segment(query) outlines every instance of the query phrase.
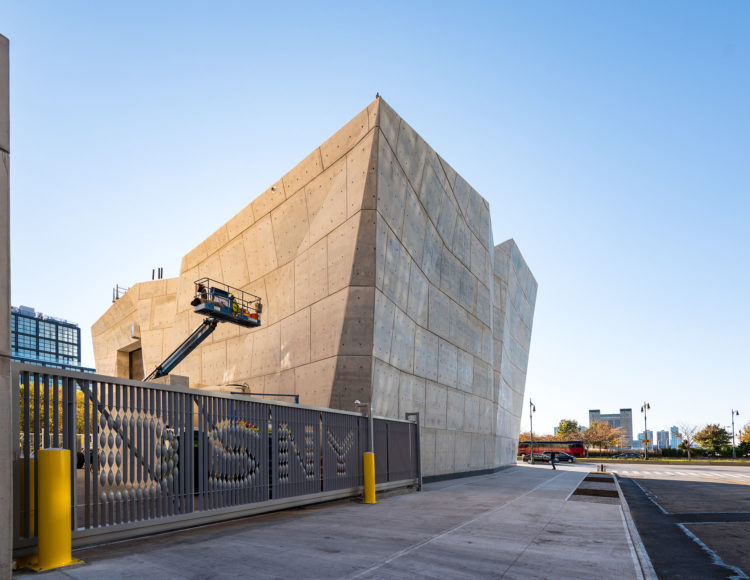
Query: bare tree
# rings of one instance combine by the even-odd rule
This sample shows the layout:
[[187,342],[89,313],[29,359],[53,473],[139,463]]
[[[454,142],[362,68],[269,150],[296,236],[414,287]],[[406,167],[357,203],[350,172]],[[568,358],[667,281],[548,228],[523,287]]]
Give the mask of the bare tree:
[[680,431],[679,435],[682,439],[680,446],[684,446],[688,454],[688,460],[691,461],[691,448],[695,441],[695,436],[698,431],[698,426],[687,423],[680,423],[679,427]]

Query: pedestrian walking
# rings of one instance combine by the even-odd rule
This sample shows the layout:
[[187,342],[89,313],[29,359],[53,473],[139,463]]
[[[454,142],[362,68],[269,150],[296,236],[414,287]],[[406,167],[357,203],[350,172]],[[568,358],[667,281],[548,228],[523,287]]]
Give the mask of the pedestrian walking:
[[554,452],[550,452],[550,462],[553,470],[556,470],[555,463],[555,457],[556,453]]

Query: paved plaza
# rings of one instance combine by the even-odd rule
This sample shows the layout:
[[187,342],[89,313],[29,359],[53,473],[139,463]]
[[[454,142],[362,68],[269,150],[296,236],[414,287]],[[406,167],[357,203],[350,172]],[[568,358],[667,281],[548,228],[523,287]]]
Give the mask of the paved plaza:
[[380,498],[375,506],[346,501],[288,511],[77,551],[73,554],[87,563],[46,573],[45,578],[230,578],[242,577],[265,578],[580,578],[625,580],[643,578],[634,546],[627,531],[626,516],[618,502],[582,501],[574,495],[593,465],[567,465],[556,470],[519,464],[493,474],[427,484],[424,492],[397,494]]

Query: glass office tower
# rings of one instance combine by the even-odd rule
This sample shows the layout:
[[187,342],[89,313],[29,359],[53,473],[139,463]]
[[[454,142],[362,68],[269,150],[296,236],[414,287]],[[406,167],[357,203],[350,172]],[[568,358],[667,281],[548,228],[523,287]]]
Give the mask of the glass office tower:
[[93,373],[94,369],[81,367],[81,340],[80,329],[77,324],[58,318],[38,313],[32,308],[25,306],[11,307],[11,356],[13,360],[19,362]]

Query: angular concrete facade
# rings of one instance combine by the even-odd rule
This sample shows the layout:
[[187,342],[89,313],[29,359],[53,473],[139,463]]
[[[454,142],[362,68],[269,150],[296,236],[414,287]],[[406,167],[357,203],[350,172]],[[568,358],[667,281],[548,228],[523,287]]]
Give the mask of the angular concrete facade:
[[261,296],[264,304],[263,327],[250,330],[225,323],[173,372],[190,377],[191,387],[214,388],[245,382],[251,392],[299,394],[303,404],[352,410],[353,400],[372,400],[377,415],[403,418],[406,411],[419,411],[423,418],[423,465],[425,476],[488,469],[515,461],[537,284],[512,239],[494,247],[488,203],[381,99],[377,99],[324,144],[182,259],[180,278],[138,284],[108,310],[92,328],[97,368],[100,373],[137,377],[154,369],[202,320],[192,312],[193,280],[207,276]]

